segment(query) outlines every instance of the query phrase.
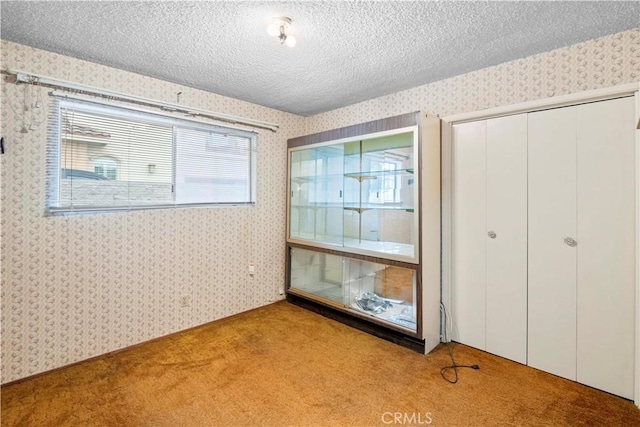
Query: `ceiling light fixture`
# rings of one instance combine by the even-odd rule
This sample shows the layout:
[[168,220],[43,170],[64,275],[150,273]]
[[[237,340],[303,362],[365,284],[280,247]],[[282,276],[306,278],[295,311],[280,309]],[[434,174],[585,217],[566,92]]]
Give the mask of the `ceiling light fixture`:
[[295,36],[287,35],[287,31],[289,31],[293,28],[291,24],[292,20],[287,17],[276,17],[271,24],[267,27],[267,32],[270,36],[277,37],[281,44],[285,44],[289,47],[293,47],[296,45],[296,41]]

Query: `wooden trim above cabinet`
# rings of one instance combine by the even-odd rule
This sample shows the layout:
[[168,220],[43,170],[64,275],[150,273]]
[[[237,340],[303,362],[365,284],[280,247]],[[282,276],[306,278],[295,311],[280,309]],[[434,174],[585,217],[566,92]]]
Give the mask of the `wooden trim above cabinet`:
[[288,148],[298,147],[318,143],[343,139],[380,132],[407,127],[414,126],[419,123],[420,111],[409,113],[401,115],[335,129],[293,138],[288,140]]

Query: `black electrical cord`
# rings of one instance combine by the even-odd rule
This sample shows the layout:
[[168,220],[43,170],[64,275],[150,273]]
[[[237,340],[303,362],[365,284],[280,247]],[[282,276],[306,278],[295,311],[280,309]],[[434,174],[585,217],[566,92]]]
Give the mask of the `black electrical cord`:
[[[472,365],[457,365],[455,361],[451,347],[451,342],[447,338],[447,314],[445,306],[441,302],[441,310],[443,311],[444,319],[444,339],[449,355],[451,359],[451,365],[446,366],[440,369],[440,373],[443,379],[450,383],[454,384],[458,382],[458,368],[470,368],[476,370],[480,369],[479,365],[476,364]],[[448,378],[445,374],[449,370],[453,370],[454,374],[454,378],[452,379]]]

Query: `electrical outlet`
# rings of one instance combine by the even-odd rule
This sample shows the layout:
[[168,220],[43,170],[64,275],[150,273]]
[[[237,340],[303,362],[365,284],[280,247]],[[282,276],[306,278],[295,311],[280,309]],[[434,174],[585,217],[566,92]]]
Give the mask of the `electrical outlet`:
[[182,308],[186,308],[190,306],[190,300],[189,296],[184,295],[180,297],[180,307]]

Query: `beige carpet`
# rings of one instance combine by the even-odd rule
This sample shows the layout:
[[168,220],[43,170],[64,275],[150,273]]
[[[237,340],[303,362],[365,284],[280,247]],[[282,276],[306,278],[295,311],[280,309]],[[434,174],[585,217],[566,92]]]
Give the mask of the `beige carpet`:
[[7,386],[2,388],[2,426],[365,426],[406,425],[475,426],[500,425],[538,425],[640,426],[640,411],[630,401],[461,345],[453,347],[458,364],[480,364],[480,370],[462,369],[458,384],[451,384],[440,378],[440,368],[450,363],[446,348],[442,345],[429,355],[421,355],[284,302],[268,306],[100,358]]

